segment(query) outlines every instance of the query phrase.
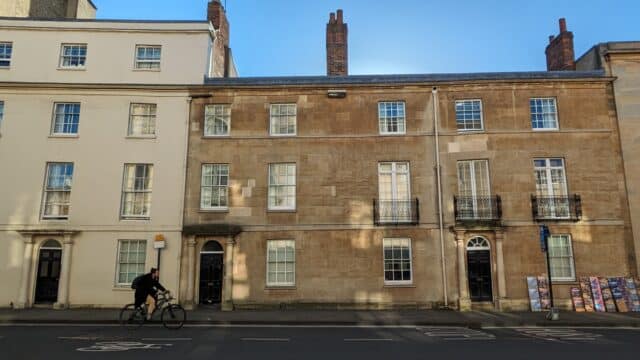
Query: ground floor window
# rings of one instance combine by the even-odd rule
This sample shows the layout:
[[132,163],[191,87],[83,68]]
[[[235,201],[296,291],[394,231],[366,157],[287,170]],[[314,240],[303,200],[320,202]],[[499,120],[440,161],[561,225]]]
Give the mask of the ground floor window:
[[291,240],[273,240],[267,242],[267,286],[295,286],[295,242]]
[[121,286],[130,285],[135,278],[145,272],[146,248],[146,240],[120,240],[118,246],[117,281],[117,285]]
[[572,243],[570,235],[551,235],[548,239],[550,265],[551,269],[551,276],[553,281],[575,281],[575,273]]
[[384,264],[384,278],[385,284],[412,284],[411,239],[384,239],[383,242]]

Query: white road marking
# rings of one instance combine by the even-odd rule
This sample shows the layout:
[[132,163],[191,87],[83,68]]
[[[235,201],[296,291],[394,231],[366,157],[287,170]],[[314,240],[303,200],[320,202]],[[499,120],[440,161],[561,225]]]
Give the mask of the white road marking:
[[288,342],[291,340],[288,338],[241,338],[242,341],[246,341],[263,342]]
[[461,341],[484,340],[495,340],[495,335],[472,329],[459,327],[434,327],[430,328],[422,328],[421,330],[425,331],[424,334],[430,337],[441,339],[447,341]]
[[582,342],[602,340],[603,336],[599,334],[588,333],[569,328],[516,328],[515,331],[525,336],[542,340],[557,342],[564,342],[568,341],[575,342]]
[[393,339],[387,338],[355,338],[353,339],[342,339],[346,342],[386,342],[393,341]]
[[144,338],[141,340],[146,341],[192,341],[192,338]]

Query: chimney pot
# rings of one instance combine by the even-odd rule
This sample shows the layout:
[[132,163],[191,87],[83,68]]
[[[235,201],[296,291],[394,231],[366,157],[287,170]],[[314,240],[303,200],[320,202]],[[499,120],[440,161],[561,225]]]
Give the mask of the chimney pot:
[[560,18],[559,21],[560,33],[562,33],[567,32],[567,28],[566,19],[564,18]]
[[555,37],[556,36],[550,35],[549,38],[549,43],[552,43]]
[[338,10],[337,11],[337,21],[339,24],[343,24],[343,11],[344,10],[340,9]]
[[336,23],[336,14],[332,12],[331,14],[330,12],[330,19],[329,23],[332,24]]

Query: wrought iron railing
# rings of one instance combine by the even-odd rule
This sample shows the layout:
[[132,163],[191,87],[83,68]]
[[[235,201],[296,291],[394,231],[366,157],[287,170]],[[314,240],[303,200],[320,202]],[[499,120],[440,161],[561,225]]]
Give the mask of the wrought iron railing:
[[419,201],[417,198],[412,200],[384,200],[374,199],[373,203],[374,225],[399,225],[404,224],[417,225],[419,222]]
[[454,209],[455,217],[457,222],[493,222],[500,221],[502,217],[502,206],[500,196],[454,196]]
[[571,221],[580,221],[582,214],[581,197],[576,194],[569,196],[542,196],[532,195],[531,198],[532,210],[533,218],[538,221],[551,220],[555,220],[560,221],[564,220]]

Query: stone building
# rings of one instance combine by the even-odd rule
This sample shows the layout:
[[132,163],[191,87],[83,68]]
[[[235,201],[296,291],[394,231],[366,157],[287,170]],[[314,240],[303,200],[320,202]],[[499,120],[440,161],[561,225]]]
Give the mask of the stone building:
[[91,0],[3,0],[0,4],[0,16],[5,17],[19,17],[42,18],[55,18],[60,19],[64,18],[75,19],[95,19],[97,8]]
[[525,276],[546,273],[545,261],[539,246],[539,224],[551,227],[552,267],[558,304],[569,307],[569,289],[581,275],[626,275],[636,269],[628,255],[631,243],[630,222],[611,77],[600,71],[533,72],[476,74],[382,76],[334,76],[329,66],[327,77],[297,77],[208,79],[203,87],[192,88],[185,208],[179,297],[189,305],[221,303],[223,309],[294,306],[369,308],[435,308],[446,305],[464,310],[472,307],[523,310],[529,308]]
[[[202,84],[204,77],[235,73],[230,55],[222,58],[229,61],[217,63],[216,39],[225,31],[213,26],[212,21],[80,21],[1,18],[0,23],[0,163],[3,169],[0,211],[0,307],[24,307],[53,304],[58,308],[73,306],[118,307],[132,301],[131,279],[160,262],[162,282],[170,289],[177,290],[180,255],[187,141],[187,121],[190,108],[189,86]],[[154,248],[164,244],[161,257]]]
[[629,253],[636,258],[636,266],[638,266],[637,259],[640,259],[640,85],[640,42],[609,42],[596,45],[576,61],[577,70],[602,70],[608,75],[616,78],[613,83],[613,87],[621,141],[631,222],[635,247],[635,253]]

